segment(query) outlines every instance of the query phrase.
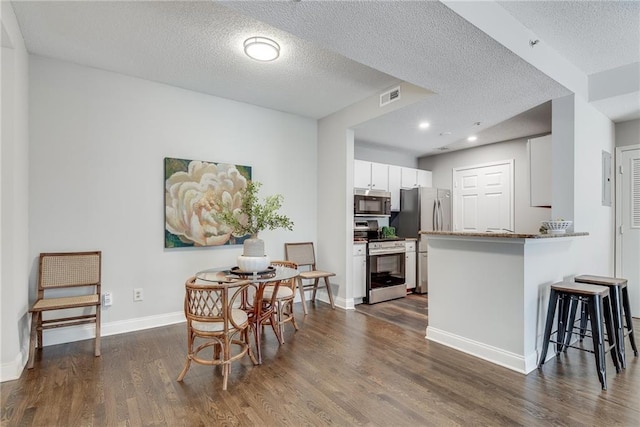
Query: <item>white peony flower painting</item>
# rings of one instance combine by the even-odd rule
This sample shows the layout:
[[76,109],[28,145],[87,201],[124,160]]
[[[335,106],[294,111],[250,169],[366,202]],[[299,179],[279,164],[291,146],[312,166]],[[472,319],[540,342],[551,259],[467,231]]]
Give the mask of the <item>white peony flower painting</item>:
[[241,236],[233,236],[232,231],[227,225],[217,222],[211,213],[221,202],[240,207],[241,202],[240,191],[244,189],[251,178],[251,167],[238,165],[172,158],[165,158],[165,248],[201,246],[214,246],[242,243]]

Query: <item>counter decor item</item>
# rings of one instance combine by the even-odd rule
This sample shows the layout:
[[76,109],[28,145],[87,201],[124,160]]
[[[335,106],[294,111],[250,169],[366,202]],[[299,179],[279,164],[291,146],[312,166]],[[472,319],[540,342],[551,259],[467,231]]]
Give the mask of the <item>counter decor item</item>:
[[566,221],[561,219],[559,220],[542,221],[541,233],[556,234],[564,234],[568,228],[572,226],[572,221]]
[[283,196],[279,194],[266,197],[262,204],[257,196],[261,183],[254,181],[248,181],[246,187],[240,191],[241,202],[238,207],[230,201],[217,201],[216,210],[212,213],[216,219],[230,228],[235,236],[239,237],[250,235],[243,243],[243,254],[238,257],[238,266],[241,271],[248,272],[264,271],[270,266],[270,259],[264,252],[264,241],[257,236],[259,232],[266,229],[273,230],[278,228],[293,229],[294,224],[287,216],[277,213],[282,206]]

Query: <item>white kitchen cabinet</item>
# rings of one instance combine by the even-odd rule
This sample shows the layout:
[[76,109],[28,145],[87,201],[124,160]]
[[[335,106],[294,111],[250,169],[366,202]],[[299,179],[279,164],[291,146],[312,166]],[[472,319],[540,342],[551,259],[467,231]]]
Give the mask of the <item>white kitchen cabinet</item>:
[[417,170],[412,168],[408,168],[402,167],[401,170],[401,188],[408,189],[417,187]]
[[359,160],[354,160],[354,188],[360,188],[369,189],[371,182],[371,162]]
[[401,178],[401,172],[402,168],[400,166],[390,165],[388,169],[389,175],[389,191],[391,194],[391,211],[400,211],[400,200]]
[[388,169],[388,165],[384,164],[376,163],[371,162],[371,189],[385,191],[389,191]]
[[417,185],[420,187],[432,187],[432,172],[430,171],[422,170],[418,169],[417,172]]
[[401,188],[408,189],[419,187],[432,187],[432,173],[429,171],[417,169],[403,167],[401,171]]
[[365,297],[366,293],[366,243],[355,243],[353,247],[353,295],[354,299],[361,299]]
[[538,207],[551,207],[552,191],[552,138],[550,134],[542,137],[529,139],[528,143],[529,147],[530,186],[530,205]]
[[407,290],[415,289],[416,285],[416,277],[417,273],[416,256],[416,241],[412,240],[407,240],[405,243],[405,281]]
[[378,163],[359,160],[354,160],[354,188],[370,189],[384,191],[388,191],[389,184],[388,179],[388,165]]

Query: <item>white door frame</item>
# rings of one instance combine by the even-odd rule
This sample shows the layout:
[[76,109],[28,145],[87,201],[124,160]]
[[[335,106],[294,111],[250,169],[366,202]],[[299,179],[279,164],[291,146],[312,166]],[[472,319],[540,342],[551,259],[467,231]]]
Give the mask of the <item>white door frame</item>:
[[615,170],[614,177],[615,175],[615,252],[614,256],[615,262],[615,273],[616,277],[621,277],[622,273],[621,259],[622,245],[622,239],[620,233],[620,228],[622,225],[622,183],[620,178],[619,180],[619,171],[622,154],[625,151],[640,149],[640,144],[636,144],[619,147],[616,147]]
[[509,159],[507,160],[499,161],[454,168],[452,170],[452,182],[451,186],[452,190],[452,229],[456,216],[458,207],[457,204],[457,191],[455,183],[456,175],[458,172],[466,170],[494,166],[509,165],[510,193],[510,218],[511,230],[515,232],[515,187],[514,164],[514,159]]

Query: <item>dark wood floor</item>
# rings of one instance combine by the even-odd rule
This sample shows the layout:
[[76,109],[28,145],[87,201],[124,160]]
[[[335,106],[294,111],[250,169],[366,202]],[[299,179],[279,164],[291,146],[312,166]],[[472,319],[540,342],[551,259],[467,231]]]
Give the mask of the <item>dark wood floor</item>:
[[280,347],[269,328],[264,333],[264,365],[254,367],[247,358],[233,366],[227,392],[221,391],[222,379],[219,369],[197,365],[193,366],[182,383],[175,381],[184,363],[186,335],[184,324],[103,338],[102,357],[93,357],[92,340],[45,348],[34,369],[23,373],[21,379],[0,384],[2,426],[151,425],[248,425],[273,426],[328,425],[406,426],[429,425],[612,425],[637,426],[640,420],[640,360],[628,352],[628,368],[618,375],[608,360],[609,389],[601,392],[592,355],[574,350],[568,356],[546,362],[544,369],[525,376],[426,340],[423,331],[416,332],[356,311],[331,310],[326,304],[318,303],[305,318],[298,303],[295,310],[302,330],[295,333],[287,327],[285,344]]
[[423,337],[426,333],[426,328],[428,324],[428,314],[427,305],[428,303],[427,294],[409,294],[404,298],[397,299],[370,305],[366,304],[360,304],[356,306],[356,310],[362,313],[394,324],[403,328],[423,334]]

